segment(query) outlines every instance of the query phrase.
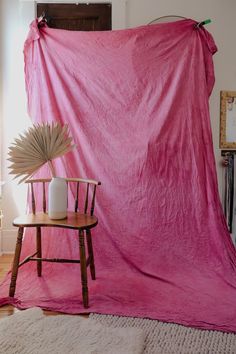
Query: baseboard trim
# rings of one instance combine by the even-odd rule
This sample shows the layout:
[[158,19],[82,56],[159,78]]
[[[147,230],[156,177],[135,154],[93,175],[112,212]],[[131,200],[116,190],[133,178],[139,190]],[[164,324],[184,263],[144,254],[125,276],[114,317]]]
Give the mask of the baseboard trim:
[[17,236],[17,231],[16,229],[6,230],[2,229],[0,232],[0,253],[3,254],[12,254],[14,253]]

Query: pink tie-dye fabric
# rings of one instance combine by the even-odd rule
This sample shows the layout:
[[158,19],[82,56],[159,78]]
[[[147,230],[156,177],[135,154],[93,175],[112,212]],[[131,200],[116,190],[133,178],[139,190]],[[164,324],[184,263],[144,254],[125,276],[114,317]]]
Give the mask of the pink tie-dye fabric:
[[[56,167],[59,176],[81,176],[101,180],[95,212],[99,220],[99,224],[93,233],[97,278],[96,282],[89,279],[90,312],[145,317],[197,327],[236,332],[236,253],[230,238],[222,212],[218,193],[209,114],[208,99],[214,83],[212,55],[217,50],[212,37],[204,28],[195,29],[193,20],[183,20],[173,23],[161,24],[124,30],[103,32],[73,32],[42,27],[38,30],[36,21],[32,24],[29,36],[25,44],[25,71],[29,114],[34,122],[58,121],[69,124],[77,149],[57,161]],[[37,278],[35,264],[25,265],[20,269],[15,299],[8,299],[9,274],[1,287],[1,304],[11,303],[20,308],[35,306],[70,313],[86,312],[82,306],[79,265],[43,263],[43,278]],[[58,229],[53,238],[48,228],[43,233],[43,256],[77,258],[79,253],[76,233]],[[34,250],[34,237],[29,234],[24,240],[22,257]]]

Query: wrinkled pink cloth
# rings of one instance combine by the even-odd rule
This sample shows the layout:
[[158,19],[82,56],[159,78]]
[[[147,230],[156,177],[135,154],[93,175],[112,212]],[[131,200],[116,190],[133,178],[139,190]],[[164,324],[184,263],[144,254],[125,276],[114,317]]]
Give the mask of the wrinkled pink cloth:
[[[38,30],[36,21],[31,26],[31,30],[25,45],[25,72],[29,114],[34,122],[58,121],[69,124],[77,149],[58,160],[56,165],[58,176],[81,176],[101,180],[102,184],[98,191],[95,213],[100,221],[93,233],[97,278],[96,282],[89,279],[90,312],[143,317],[178,323],[195,327],[236,332],[236,253],[226,226],[219,199],[211,133],[208,101],[214,82],[212,56],[216,49],[213,39],[204,28],[194,29],[194,20],[182,20],[177,22],[106,32],[74,32],[44,27]],[[9,274],[1,287],[1,304],[11,303],[20,308],[35,306],[70,313],[85,313],[82,303],[79,265],[43,263],[43,276],[39,279],[36,274],[36,264],[23,265],[19,272],[15,300],[8,299]],[[48,228],[43,231],[43,256],[79,258],[77,233],[58,230],[53,238]],[[35,237],[29,234],[24,238],[22,259],[30,251],[34,252]],[[46,170],[42,169],[40,174],[45,176]]]

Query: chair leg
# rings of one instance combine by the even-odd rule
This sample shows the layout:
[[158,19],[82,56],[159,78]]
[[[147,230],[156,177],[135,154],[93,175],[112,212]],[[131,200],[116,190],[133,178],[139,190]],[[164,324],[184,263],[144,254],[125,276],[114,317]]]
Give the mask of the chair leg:
[[90,271],[92,279],[94,280],[96,279],[95,268],[94,260],[93,247],[92,243],[91,232],[90,230],[86,230],[86,237],[88,250],[90,262]]
[[16,243],[14,259],[13,263],[11,279],[9,291],[9,295],[10,297],[14,297],[15,293],[16,283],[18,272],[20,257],[22,245],[22,241],[24,228],[23,227],[19,227],[18,232],[18,234]]
[[85,308],[88,308],[88,296],[87,277],[87,273],[86,258],[84,240],[84,232],[83,230],[79,230],[79,237],[80,255],[80,262],[81,274],[82,290],[83,304]]
[[[37,237],[36,241],[37,245],[37,258],[41,258],[42,257],[41,242],[41,227],[37,227]],[[40,260],[38,261],[37,262],[37,273],[39,277],[41,277],[42,271],[42,261]]]

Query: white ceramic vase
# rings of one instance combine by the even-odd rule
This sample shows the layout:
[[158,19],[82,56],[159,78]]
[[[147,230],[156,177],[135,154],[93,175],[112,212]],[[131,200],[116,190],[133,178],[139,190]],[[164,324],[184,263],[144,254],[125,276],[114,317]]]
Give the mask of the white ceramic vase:
[[57,177],[53,177],[49,184],[48,193],[48,215],[50,219],[65,219],[67,216],[67,184],[64,178]]

